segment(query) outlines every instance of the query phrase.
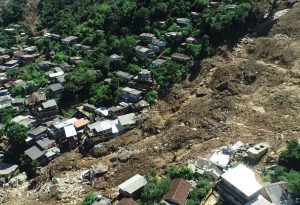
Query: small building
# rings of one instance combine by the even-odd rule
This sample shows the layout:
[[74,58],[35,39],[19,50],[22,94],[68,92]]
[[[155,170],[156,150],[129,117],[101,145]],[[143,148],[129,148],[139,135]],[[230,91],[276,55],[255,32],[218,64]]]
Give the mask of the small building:
[[67,126],[71,125],[75,125],[74,124],[77,120],[77,118],[72,118],[67,120],[66,120],[62,122],[58,122],[54,123],[50,126],[50,132],[51,136],[55,138],[56,139],[58,139],[58,141],[63,141],[61,140],[65,139],[65,132],[64,128]]
[[166,34],[165,32],[165,37],[171,40],[177,39],[182,36],[182,33],[180,32],[167,32]]
[[38,56],[38,54],[26,54],[20,57],[20,61],[21,65],[24,65],[22,66],[29,64],[34,63],[36,59]]
[[168,44],[164,41],[162,41],[156,38],[153,38],[151,42],[151,44],[158,47],[160,51],[161,50],[163,50],[166,46]]
[[114,74],[118,77],[124,80],[129,81],[134,78],[134,76],[126,72],[120,71],[115,71]]
[[135,198],[136,197],[142,192],[143,188],[147,183],[147,181],[145,177],[138,174],[136,174],[136,175],[126,181],[118,186],[119,190],[119,192],[122,196],[127,197]]
[[78,132],[79,129],[80,130],[84,129],[89,123],[90,121],[86,119],[82,118],[80,119],[78,119],[78,120],[74,122],[74,126]]
[[132,88],[126,87],[122,89],[122,92],[120,96],[120,100],[128,103],[135,103],[139,101],[141,99],[142,95],[142,91],[137,90]]
[[267,185],[264,186],[260,193],[263,197],[273,204],[279,205],[284,204],[293,204],[293,198],[290,193],[288,189],[288,184],[287,182],[279,181],[281,182],[277,182]]
[[164,59],[157,59],[153,61],[152,61],[151,65],[152,65],[158,68],[162,68],[166,63],[167,61]]
[[186,26],[190,24],[190,20],[186,18],[177,18],[176,20],[177,24],[181,25],[182,26]]
[[136,119],[134,118],[136,118],[134,113],[131,113],[129,114],[118,116],[118,119],[120,123],[124,129],[129,129],[133,127],[136,123]]
[[7,62],[4,64],[7,68],[14,68],[19,66],[19,61],[17,60],[11,60]]
[[136,57],[141,60],[146,60],[144,59],[151,58],[153,55],[154,57],[154,53],[153,50],[146,47],[140,46],[136,46],[135,49],[136,53]]
[[212,156],[210,157],[210,161],[217,165],[218,166],[222,168],[228,167],[226,166],[229,164],[230,160],[230,155],[225,154],[221,151],[219,150],[215,152],[214,152]]
[[54,159],[54,158],[60,154],[61,150],[57,147],[51,147],[53,148],[48,149],[45,154],[46,157],[48,161],[50,161]]
[[243,205],[259,195],[260,191],[263,187],[256,181],[255,173],[250,169],[244,165],[241,164],[236,167],[228,170],[228,171],[221,175],[221,180],[218,185],[219,192],[222,198],[224,198],[227,200],[232,204],[237,205]]
[[136,77],[134,78],[132,83],[131,84],[133,87],[139,90],[146,91],[151,90],[154,85],[154,81],[151,74],[151,71],[147,69],[142,69]]
[[25,115],[27,116],[21,115],[16,116],[15,118],[13,118],[11,122],[19,124],[25,126],[26,128],[31,129],[36,123],[36,121],[34,117],[30,115]]
[[87,103],[86,103],[84,104],[83,105],[83,110],[87,111],[88,112],[95,113],[97,109],[95,106]]
[[109,61],[116,62],[122,61],[122,56],[116,54],[111,54],[113,55],[110,55],[109,59],[111,60]]
[[141,100],[137,103],[135,103],[133,107],[134,107],[134,111],[138,111],[138,112],[148,108],[150,107],[150,105],[147,101],[143,100]]
[[35,46],[32,46],[25,48],[23,51],[29,54],[33,54],[37,52],[37,47]]
[[47,137],[40,139],[36,141],[37,146],[42,150],[47,150],[55,146],[55,140],[51,139],[50,139]]
[[77,56],[72,56],[74,57],[69,57],[69,63],[72,65],[79,65],[84,62],[82,58],[83,57]]
[[39,140],[37,139],[48,137],[49,133],[46,127],[42,126],[40,126],[28,132],[28,138],[26,140],[27,144],[28,143],[33,140]]
[[107,117],[109,115],[109,111],[108,108],[104,107],[101,107],[96,109],[96,113],[103,117]]
[[143,33],[139,35],[141,41],[145,43],[151,43],[154,38],[155,38],[155,34],[149,33]]
[[247,150],[247,158],[252,161],[254,161],[254,162],[259,160],[267,153],[269,146],[267,143],[263,142],[258,144],[257,144],[253,147],[252,147]]
[[215,165],[215,164],[208,160],[200,157],[195,161],[194,167],[195,165],[195,173],[208,178],[216,180],[221,177],[220,176],[224,173],[219,169],[219,167]]
[[32,147],[28,149],[24,152],[26,156],[28,156],[31,161],[35,161],[39,164],[37,165],[42,165],[46,163],[46,161],[45,152],[40,150],[37,146],[32,146]]
[[23,98],[14,98],[12,101],[12,105],[15,106],[23,106],[24,104],[25,99]]
[[55,118],[59,113],[59,109],[55,100],[53,99],[52,99],[45,102],[39,107],[38,108],[36,112],[39,119],[40,120],[43,122],[48,121]]
[[18,165],[5,163],[1,162],[0,165],[0,178],[4,178],[6,182],[7,182],[18,173]]
[[59,83],[54,83],[56,84],[52,84],[48,86],[48,88],[50,92],[50,96],[55,97],[53,98],[61,97],[62,93],[63,93],[64,87]]
[[267,199],[260,195],[254,198],[250,201],[245,204],[246,205],[274,205],[274,203],[270,203]]
[[40,62],[37,66],[38,68],[45,71],[50,69],[51,65],[51,62],[47,61],[44,61]]
[[184,54],[180,53],[174,53],[171,55],[171,59],[178,62],[185,62],[189,60],[190,58],[190,57]]
[[114,117],[112,118],[117,118],[118,116],[126,114],[130,112],[131,110],[131,106],[129,104],[122,102],[117,106],[113,106],[108,109],[108,112],[109,116]]
[[6,95],[4,96],[0,96],[0,108],[4,108],[9,107],[11,106],[12,98],[11,99],[10,95]]
[[51,39],[49,40],[60,41],[61,40],[60,35],[56,34],[49,33],[45,33],[44,36],[46,38]]
[[190,43],[191,44],[197,43],[197,40],[193,37],[189,37],[186,39],[186,43]]
[[77,136],[77,132],[74,125],[69,125],[65,127],[64,126],[65,136],[67,138],[76,137]]
[[168,203],[176,205],[185,205],[186,202],[190,191],[191,185],[190,183],[183,179],[179,178],[172,180],[171,185],[167,193],[163,196],[163,200],[167,202]]
[[69,36],[63,39],[62,40],[62,44],[65,45],[71,45],[77,43],[79,39],[79,37],[73,36]]

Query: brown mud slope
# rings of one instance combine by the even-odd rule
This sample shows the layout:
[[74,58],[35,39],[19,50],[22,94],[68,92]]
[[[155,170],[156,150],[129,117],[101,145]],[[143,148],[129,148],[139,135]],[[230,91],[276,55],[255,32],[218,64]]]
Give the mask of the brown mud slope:
[[[209,154],[216,148],[240,140],[246,143],[254,143],[264,141],[270,143],[271,147],[269,154],[276,154],[291,138],[299,138],[300,130],[300,23],[298,18],[300,14],[300,4],[296,4],[292,10],[280,18],[266,36],[254,38],[244,37],[235,48],[233,52],[229,52],[226,46],[219,48],[217,54],[214,58],[204,60],[201,65],[201,73],[195,81],[182,83],[174,86],[173,90],[165,100],[158,103],[149,113],[149,118],[139,129],[135,129],[91,151],[91,156],[83,158],[77,153],[68,153],[53,161],[49,166],[42,170],[43,174],[36,181],[40,184],[49,180],[49,172],[54,177],[65,178],[78,176],[81,170],[96,166],[101,163],[109,166],[109,171],[105,176],[97,179],[93,187],[88,185],[83,186],[84,190],[81,194],[70,194],[67,204],[77,203],[88,191],[96,191],[106,195],[113,194],[116,186],[126,179],[137,173],[144,174],[153,169],[160,171],[172,164],[176,165],[187,164],[187,160],[193,160],[198,156],[205,156]],[[25,197],[29,192],[20,194],[23,201],[19,204],[44,204],[46,200],[48,204],[60,204],[61,196],[54,191],[47,193],[41,191],[40,186],[32,191],[30,197]],[[125,149],[131,151],[132,155],[126,163],[119,162],[118,156]],[[78,183],[70,182],[69,186],[74,185],[73,189],[78,188]],[[205,92],[205,97],[198,97]],[[7,204],[11,204],[9,198]]]

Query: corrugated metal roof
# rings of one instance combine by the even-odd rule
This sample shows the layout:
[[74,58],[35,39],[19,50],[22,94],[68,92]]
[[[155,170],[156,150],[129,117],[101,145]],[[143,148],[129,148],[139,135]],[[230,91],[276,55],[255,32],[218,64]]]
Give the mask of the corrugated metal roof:
[[77,132],[74,126],[75,125],[70,125],[65,127],[64,126],[65,135],[67,138],[72,137],[77,135]]
[[134,193],[135,192],[143,187],[147,184],[146,178],[145,177],[138,174],[136,174],[136,175],[126,181],[117,187],[120,189],[130,194]]

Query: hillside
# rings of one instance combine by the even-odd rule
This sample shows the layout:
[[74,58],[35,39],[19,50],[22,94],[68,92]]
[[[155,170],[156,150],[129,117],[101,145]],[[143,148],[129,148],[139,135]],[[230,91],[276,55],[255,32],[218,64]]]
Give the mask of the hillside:
[[[251,144],[266,141],[272,146],[268,154],[270,157],[276,156],[289,140],[299,138],[300,116],[299,117],[300,101],[300,23],[298,19],[300,15],[300,4],[296,3],[293,8],[275,22],[271,29],[266,31],[264,36],[248,35],[239,40],[238,44],[220,46],[214,57],[203,60],[200,66],[200,72],[195,80],[175,84],[167,97],[156,104],[148,113],[149,117],[141,126],[117,138],[105,143],[100,147],[96,147],[83,157],[77,150],[64,154],[50,163],[47,167],[43,168],[39,177],[32,182],[34,188],[28,191],[22,189],[22,187],[6,190],[3,194],[7,204],[15,204],[15,195],[19,196],[20,200],[18,204],[61,204],[64,199],[67,204],[77,203],[88,191],[96,191],[108,196],[114,194],[116,186],[136,173],[144,174],[153,169],[160,171],[172,164],[177,165],[186,165],[189,160],[193,160],[198,156],[205,156],[211,153],[215,148],[239,141]],[[93,187],[86,184],[79,189],[76,180],[82,171],[96,166],[103,163],[109,167],[108,173],[103,177],[98,178]],[[52,178],[59,178],[66,182],[67,191],[59,192],[59,186],[48,192],[43,184],[50,185],[50,173]],[[128,149],[133,154],[127,163],[119,163],[118,155]],[[256,168],[266,165],[262,162]]]

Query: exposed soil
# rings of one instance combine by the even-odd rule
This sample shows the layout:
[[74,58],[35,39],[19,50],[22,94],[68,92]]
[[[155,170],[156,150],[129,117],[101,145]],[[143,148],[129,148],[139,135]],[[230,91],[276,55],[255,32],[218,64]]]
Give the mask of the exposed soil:
[[[139,128],[133,130],[92,150],[89,157],[83,157],[76,152],[67,153],[55,160],[42,170],[42,176],[36,180],[38,184],[49,181],[53,177],[64,178],[79,175],[81,171],[96,166],[100,163],[109,166],[109,171],[105,176],[98,178],[93,187],[85,184],[83,194],[90,191],[100,192],[105,195],[110,196],[114,195],[116,186],[136,173],[143,174],[155,169],[161,172],[166,167],[172,164],[176,165],[185,164],[190,160],[194,160],[199,155],[205,157],[217,148],[239,140],[246,143],[254,143],[265,141],[271,145],[268,155],[276,155],[289,139],[299,138],[300,126],[300,24],[299,20],[300,12],[300,4],[296,4],[292,10],[280,18],[266,36],[253,38],[247,37],[243,38],[233,51],[229,53],[226,47],[220,48],[217,56],[213,58],[204,60],[201,64],[201,72],[198,78],[192,82],[187,81],[174,86],[169,96],[150,110],[148,120]],[[26,197],[24,192],[22,204],[60,204],[59,198],[52,193],[47,196],[43,195],[35,188],[32,192],[35,196]],[[118,156],[124,149],[132,151],[133,155],[124,163],[119,162]],[[66,204],[74,204],[83,196],[77,195]],[[196,96],[198,90],[205,90],[207,95],[200,97]],[[6,204],[14,204],[13,200],[8,199]],[[259,166],[266,166],[262,162]]]

